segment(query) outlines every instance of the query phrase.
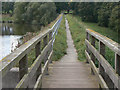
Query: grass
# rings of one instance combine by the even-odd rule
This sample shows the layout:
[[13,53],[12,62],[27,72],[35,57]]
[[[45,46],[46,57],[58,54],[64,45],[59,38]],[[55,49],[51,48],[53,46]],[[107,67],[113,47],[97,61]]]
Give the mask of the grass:
[[[76,49],[78,54],[78,58],[80,61],[84,61],[86,58],[85,59],[85,54],[84,52],[86,48],[85,45],[85,40],[86,36],[85,29],[88,28],[92,29],[97,32],[108,37],[117,42],[118,40],[118,33],[117,33],[112,30],[108,28],[98,26],[97,23],[83,22],[81,21],[80,17],[71,15],[67,15],[67,18],[69,22],[71,34],[72,34],[72,38],[73,38]],[[114,52],[107,47],[106,48],[106,53],[105,57],[106,59],[110,64],[114,69],[114,59],[115,55],[114,57]],[[98,51],[98,41],[96,41],[96,48]],[[96,61],[96,66],[98,66],[97,64],[99,63],[97,62]]]
[[13,17],[11,17],[7,14],[8,15],[2,15],[2,21],[8,21],[11,20],[9,21],[13,20]]
[[80,17],[76,16],[76,21],[80,23],[80,24],[84,26],[84,28],[89,28],[107,37],[117,42],[118,42],[118,38],[119,40],[118,36],[118,32],[106,27],[97,26],[99,25],[96,23],[86,22],[82,22]]
[[66,54],[67,44],[66,39],[67,41],[66,33],[65,28],[66,30],[65,25],[65,19],[64,16],[61,22],[60,26],[58,30],[58,35],[57,33],[56,38],[53,48],[53,52],[52,59],[53,61],[57,61],[58,60]]
[[75,17],[70,15],[67,15],[67,17],[69,24],[70,29],[74,43],[75,46],[78,54],[78,59],[82,61],[83,61],[87,58],[85,58],[85,52],[84,54],[85,48],[85,42],[84,44],[85,40],[85,31],[83,27],[84,26],[82,26],[77,22]]

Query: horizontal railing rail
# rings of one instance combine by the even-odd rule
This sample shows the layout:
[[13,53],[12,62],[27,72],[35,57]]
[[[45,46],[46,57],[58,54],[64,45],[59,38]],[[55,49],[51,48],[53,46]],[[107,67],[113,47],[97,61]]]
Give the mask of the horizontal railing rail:
[[[91,72],[96,75],[99,81],[99,84],[101,88],[112,89],[110,88],[115,89],[120,89],[120,46],[119,44],[104,36],[92,30],[88,29],[86,29],[86,37],[85,42],[87,49],[86,48],[85,53],[87,60],[87,62],[90,63],[91,67]],[[111,65],[108,61],[107,61],[105,56],[106,54],[106,47],[107,47],[114,52],[115,56],[115,62],[114,60],[115,64],[115,70]],[[100,50],[97,50],[96,45],[96,41],[98,41],[99,45],[98,49]],[[96,66],[96,62],[98,62],[98,66]]]
[[[2,78],[8,73],[9,73],[10,70],[15,67],[16,64],[19,64],[19,82],[16,87],[17,88],[29,88],[29,84],[28,82],[34,77],[32,76],[36,76],[36,82],[34,88],[40,88],[41,86],[42,81],[42,77],[43,75],[48,73],[48,65],[50,61],[51,63],[51,58],[53,51],[53,45],[57,31],[62,19],[62,14],[59,19],[56,22],[51,29],[47,30],[44,31],[30,40],[25,43],[12,53],[0,61],[0,73],[2,74]],[[35,56],[36,58],[30,67],[28,67],[28,53],[33,49],[35,49]],[[43,49],[41,51],[41,45],[43,45]]]

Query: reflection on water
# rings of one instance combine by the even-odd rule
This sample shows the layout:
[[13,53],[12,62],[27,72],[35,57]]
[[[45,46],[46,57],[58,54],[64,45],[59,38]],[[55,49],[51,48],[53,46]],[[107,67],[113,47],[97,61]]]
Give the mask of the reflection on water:
[[41,29],[42,28],[38,25],[34,25],[20,24],[2,24],[1,31],[2,31],[2,35],[23,35],[27,33],[25,32],[35,32]]
[[19,41],[20,43],[20,37],[21,39],[22,35],[24,35],[28,32],[35,32],[41,29],[40,26],[26,25],[20,24],[22,25],[18,24],[2,24],[1,28],[0,26],[0,31],[2,31],[2,33],[0,33],[0,60],[9,54],[16,49],[16,48],[18,44]]
[[18,39],[22,36],[12,35],[7,35],[3,36],[0,36],[0,60],[4,57],[10,53],[15,50],[18,44]]

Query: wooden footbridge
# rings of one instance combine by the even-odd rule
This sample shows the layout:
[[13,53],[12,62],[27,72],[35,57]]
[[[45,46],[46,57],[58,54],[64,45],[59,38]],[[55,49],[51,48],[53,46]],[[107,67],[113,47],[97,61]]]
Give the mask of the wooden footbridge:
[[[54,62],[52,62],[51,58],[53,51],[53,47],[55,39],[56,34],[57,36],[57,31],[62,19],[62,15],[53,26],[52,28],[41,33],[30,40],[24,44],[19,48],[8,56],[2,60],[0,62],[0,74],[2,75],[0,78],[2,81],[2,83],[0,83],[2,88],[16,88],[14,89],[27,88],[25,89],[31,88],[35,90],[37,89],[46,88],[94,88],[105,89],[120,90],[120,46],[115,42],[104,36],[103,36],[96,32],[92,30],[88,29],[86,29],[86,37],[85,41],[86,47],[85,53],[86,57],[86,62],[81,62],[77,60],[77,56],[76,49],[75,50],[69,27],[69,25],[67,19],[65,19],[66,25],[67,39],[67,43],[68,47],[67,50],[67,54],[58,61]],[[112,50],[115,54],[115,68],[112,67],[108,62],[105,57],[105,48],[106,46]],[[28,53],[33,49],[35,49],[36,54],[35,55],[36,58],[31,66],[32,67],[28,67],[28,58],[27,60]],[[16,64],[19,64],[19,69],[15,69],[17,73],[8,74],[11,73],[13,68],[15,68]],[[99,43],[99,49],[96,49],[95,45],[96,45],[95,41]],[[13,76],[12,80],[8,77]],[[12,86],[8,85],[8,83],[13,85]],[[17,79],[16,77],[14,74],[17,74]],[[44,47],[41,48],[42,44]],[[96,65],[96,61],[97,63],[99,65]],[[7,79],[4,78],[7,77]]]

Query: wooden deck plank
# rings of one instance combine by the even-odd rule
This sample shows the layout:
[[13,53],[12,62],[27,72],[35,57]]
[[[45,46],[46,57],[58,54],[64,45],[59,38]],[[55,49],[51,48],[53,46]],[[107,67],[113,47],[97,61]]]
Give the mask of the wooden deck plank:
[[58,61],[53,63],[53,64],[50,65],[49,70],[49,75],[43,77],[42,89],[43,88],[98,88],[98,84],[95,76],[90,74],[90,68],[89,64],[84,63],[86,62],[81,62],[77,60],[77,53],[75,48],[74,47],[73,41],[71,36],[69,28],[68,22],[66,19],[66,24],[67,40],[68,47],[67,50],[67,55],[66,55]]

